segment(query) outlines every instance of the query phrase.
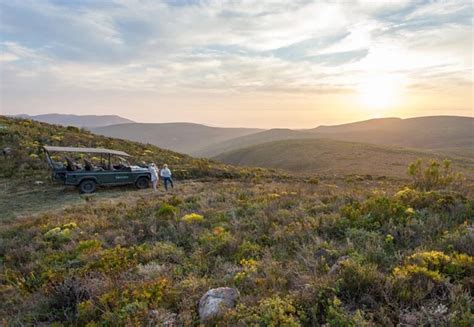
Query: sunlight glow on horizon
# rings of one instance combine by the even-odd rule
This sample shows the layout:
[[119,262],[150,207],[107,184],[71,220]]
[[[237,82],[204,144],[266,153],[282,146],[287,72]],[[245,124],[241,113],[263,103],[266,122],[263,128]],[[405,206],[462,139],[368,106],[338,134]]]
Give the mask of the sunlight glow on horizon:
[[131,0],[61,1],[54,0],[18,2],[0,0],[0,114],[37,114],[52,113],[85,114],[116,114],[140,122],[159,122],[186,121],[218,126],[229,126],[309,128],[322,124],[334,124],[380,117],[406,117],[436,115],[452,115],[473,116],[473,73],[472,2],[452,0],[422,2],[405,0],[389,1],[320,2],[254,1],[162,1],[145,3]]
[[357,92],[359,93],[362,106],[368,110],[377,111],[379,115],[381,115],[379,111],[395,107],[400,103],[403,103],[403,96],[399,91],[399,87],[393,77],[387,76],[376,76],[378,75],[369,77],[359,85]]

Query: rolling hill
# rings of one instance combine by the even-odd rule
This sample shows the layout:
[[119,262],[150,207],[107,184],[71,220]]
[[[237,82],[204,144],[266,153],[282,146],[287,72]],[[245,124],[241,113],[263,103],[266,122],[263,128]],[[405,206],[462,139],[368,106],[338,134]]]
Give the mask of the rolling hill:
[[15,116],[15,117],[35,120],[36,121],[65,126],[72,126],[81,128],[84,127],[90,128],[95,127],[112,125],[116,124],[131,123],[134,121],[115,115],[83,115],[63,114],[51,113],[53,114],[34,115],[32,116],[23,114]]
[[[219,161],[230,164],[283,169],[298,174],[346,175],[351,174],[362,174],[381,175],[395,177],[402,177],[406,175],[406,168],[409,163],[419,159],[429,160],[431,158],[436,158],[441,160],[446,157],[426,151],[416,150],[390,146],[385,146],[362,143],[349,142],[329,139],[296,139],[294,140],[282,140],[260,144],[223,153],[213,158]],[[466,158],[453,158],[453,164],[470,177],[474,177],[474,160]]]
[[191,154],[199,153],[201,148],[210,146],[210,145],[261,131],[260,129],[242,128],[220,128],[190,123],[129,123],[97,128],[93,128],[92,131],[97,134],[136,141],[144,143],[149,143],[164,148],[184,153]]
[[433,116],[431,117],[421,117],[405,119],[399,119],[395,118],[371,120],[363,122],[333,126],[321,126],[311,131],[321,136],[334,139],[354,141],[414,148],[428,149],[437,151],[458,153],[459,154],[466,154],[467,151],[469,155],[474,154],[474,118],[470,117],[442,116]]
[[225,151],[229,151],[271,141],[290,139],[315,138],[326,138],[338,140],[424,149],[471,158],[474,158],[474,117],[435,116],[433,117],[422,117],[405,119],[393,118],[385,118],[332,126],[322,126],[307,130],[297,130],[274,129],[226,141],[219,144],[213,144],[193,154],[205,157],[213,157]]

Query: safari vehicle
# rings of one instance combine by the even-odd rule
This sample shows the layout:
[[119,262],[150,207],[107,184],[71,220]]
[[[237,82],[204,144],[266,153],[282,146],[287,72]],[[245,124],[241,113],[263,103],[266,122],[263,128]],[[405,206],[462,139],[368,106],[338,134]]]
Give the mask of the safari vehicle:
[[[48,163],[52,170],[52,177],[53,181],[61,182],[67,185],[77,186],[81,193],[93,193],[96,189],[98,185],[120,185],[133,184],[140,189],[148,188],[150,178],[150,174],[146,166],[142,166],[130,165],[125,158],[131,157],[127,153],[120,151],[98,148],[61,147],[55,146],[43,146]],[[57,162],[52,159],[52,153],[63,153],[65,162]],[[85,156],[82,158],[83,164],[77,162],[70,156],[78,153],[88,155],[89,159]],[[94,160],[89,157],[93,155]],[[100,159],[96,157],[100,155]]]

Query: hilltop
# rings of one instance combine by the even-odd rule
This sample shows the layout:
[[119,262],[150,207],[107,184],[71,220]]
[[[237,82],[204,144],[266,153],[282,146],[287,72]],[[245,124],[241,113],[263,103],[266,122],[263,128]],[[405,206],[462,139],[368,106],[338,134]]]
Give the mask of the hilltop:
[[51,113],[53,114],[31,115],[22,114],[20,115],[16,115],[17,118],[30,119],[41,122],[65,126],[72,126],[81,128],[84,127],[91,128],[95,127],[104,126],[127,123],[131,123],[134,121],[115,115],[83,115],[63,114]]
[[316,139],[321,138],[337,140],[384,145],[430,150],[441,153],[452,154],[469,158],[474,158],[474,118],[468,117],[435,116],[433,117],[422,117],[405,119],[393,118],[385,118],[332,126],[321,126],[313,129],[303,130],[274,129],[226,141],[219,144],[213,144],[195,154],[206,157],[214,157],[224,152],[272,141],[293,139],[312,138]]
[[[406,168],[410,162],[420,159],[428,160],[434,158],[441,161],[448,157],[424,151],[404,148],[333,140],[329,139],[296,139],[276,141],[260,144],[227,152],[214,157],[214,159],[225,163],[236,165],[284,169],[295,174],[345,175],[356,174],[379,176],[386,176],[402,178],[406,176]],[[468,176],[474,177],[474,160],[466,158],[451,158],[454,165]]]
[[404,119],[391,118],[389,119],[376,119],[363,122],[333,126],[322,126],[312,130],[315,133],[322,135],[327,138],[379,144],[432,150],[440,152],[455,153],[472,157],[474,153],[474,118],[470,117],[444,116],[434,116],[430,117],[420,117]]
[[206,147],[210,145],[261,131],[260,129],[242,128],[220,128],[191,123],[151,123],[147,124],[141,123],[130,123],[91,129],[94,133],[111,137],[115,137],[135,141],[153,144],[160,147],[184,153],[191,154],[199,153],[201,148]]
[[[473,187],[456,174],[457,162],[453,167],[419,163],[410,165],[410,179],[332,176],[298,176],[261,169],[234,167],[203,159],[197,159],[153,146],[95,135],[88,131],[25,120],[0,117],[0,148],[11,147],[11,154],[0,157],[1,212],[15,212],[0,222],[0,325],[144,326],[165,325],[190,326],[307,326],[422,325],[437,324],[468,327],[473,318],[471,307],[474,274]],[[128,152],[139,160],[168,162],[178,177],[177,187],[170,192],[123,188],[103,189],[92,196],[81,197],[76,190],[50,184],[41,149],[42,144],[107,147]],[[207,291],[227,286],[237,294],[235,301],[212,320],[202,320],[200,300]],[[370,146],[337,141],[303,140],[325,142],[347,154],[345,147],[373,155],[381,155]]]

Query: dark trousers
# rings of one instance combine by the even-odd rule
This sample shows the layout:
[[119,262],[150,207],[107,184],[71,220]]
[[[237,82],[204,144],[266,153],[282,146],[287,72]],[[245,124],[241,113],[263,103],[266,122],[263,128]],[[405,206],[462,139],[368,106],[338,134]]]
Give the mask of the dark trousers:
[[168,181],[173,189],[174,188],[173,181],[171,177],[165,177],[163,178],[165,189],[168,190]]

